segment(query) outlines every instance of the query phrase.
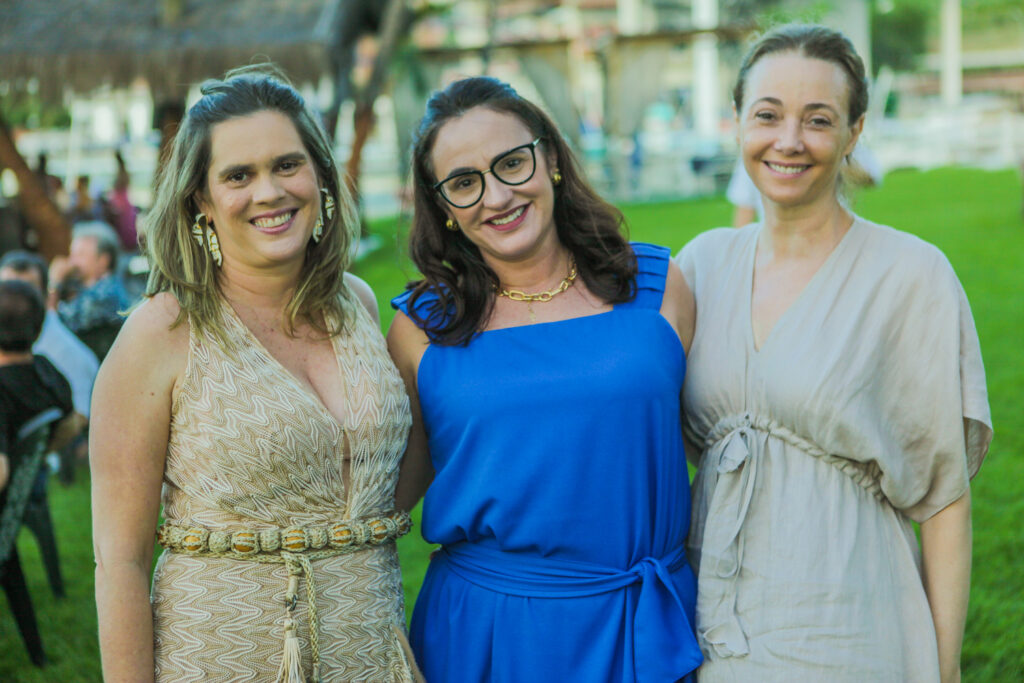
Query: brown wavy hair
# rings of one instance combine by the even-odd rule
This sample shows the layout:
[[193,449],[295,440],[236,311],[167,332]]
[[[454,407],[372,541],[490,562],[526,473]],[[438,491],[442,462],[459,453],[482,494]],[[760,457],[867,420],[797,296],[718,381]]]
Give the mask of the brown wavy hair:
[[[579,274],[591,292],[609,304],[625,302],[635,298],[637,263],[625,236],[626,226],[622,212],[599,197],[582,176],[578,162],[549,116],[540,108],[519,95],[510,85],[491,77],[474,77],[457,81],[431,96],[415,137],[413,153],[414,213],[410,234],[410,255],[424,278],[410,283],[409,316],[422,327],[432,341],[444,345],[468,344],[492,313],[499,278],[483,259],[478,248],[460,231],[447,230],[443,200],[434,189],[437,178],[430,159],[438,131],[444,124],[478,107],[517,117],[535,137],[541,138],[545,154],[553,153],[563,181],[554,188],[554,217],[558,239],[574,256]],[[437,297],[421,314],[416,302],[427,293]]]
[[316,115],[301,96],[272,64],[261,64],[230,71],[223,80],[208,80],[201,85],[202,96],[188,111],[175,137],[170,156],[160,170],[154,202],[140,234],[140,242],[152,266],[145,293],[148,298],[166,290],[176,297],[181,309],[174,326],[187,319],[199,330],[212,330],[224,343],[228,341],[221,313],[221,296],[218,284],[219,273],[205,244],[200,246],[190,234],[195,215],[200,211],[195,198],[205,185],[209,168],[212,127],[224,121],[262,111],[278,111],[291,119],[314,166],[319,184],[334,197],[337,209],[331,219],[323,211],[324,233],[320,243],[309,241],[296,290],[285,311],[288,332],[292,334],[299,317],[328,337],[342,333],[345,315],[353,304],[342,281],[350,260],[350,247],[359,225],[353,201],[338,172],[331,145]]

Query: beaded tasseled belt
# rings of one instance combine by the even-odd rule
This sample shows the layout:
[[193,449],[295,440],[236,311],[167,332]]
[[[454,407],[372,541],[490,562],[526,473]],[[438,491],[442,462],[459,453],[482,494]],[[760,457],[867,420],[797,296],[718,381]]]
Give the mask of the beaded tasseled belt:
[[263,529],[210,530],[196,526],[181,526],[165,523],[158,528],[157,541],[167,550],[193,556],[212,556],[285,565],[289,572],[289,581],[285,599],[286,616],[284,654],[278,676],[278,681],[305,681],[293,615],[298,599],[298,577],[305,575],[309,620],[309,631],[313,668],[311,680],[320,682],[319,630],[315,597],[316,592],[311,560],[351,553],[392,542],[409,532],[412,523],[407,512],[396,510],[384,515],[340,522],[329,525]]

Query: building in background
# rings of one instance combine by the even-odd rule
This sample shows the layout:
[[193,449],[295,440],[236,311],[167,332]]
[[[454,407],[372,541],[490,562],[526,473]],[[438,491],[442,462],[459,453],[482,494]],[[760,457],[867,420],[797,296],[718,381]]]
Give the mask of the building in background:
[[[895,66],[872,38],[872,26],[884,26],[882,37],[904,30],[896,20],[926,4],[907,0],[759,0],[433,0],[406,0],[418,17],[390,61],[390,81],[374,105],[377,124],[362,154],[361,198],[367,215],[388,214],[400,209],[412,131],[431,91],[458,77],[486,72],[510,82],[525,95],[544,104],[581,155],[594,184],[615,200],[691,195],[722,191],[736,150],[729,92],[747,40],[760,22],[800,18],[834,25],[848,34],[877,74],[868,136],[884,167],[949,164],[1015,165],[1024,148],[1024,14],[1009,3],[987,23],[976,8],[957,17],[946,0],[938,10],[917,18],[924,56]],[[187,47],[200,48],[203,27],[216,27],[222,51],[179,60],[155,82],[150,68],[127,80],[128,65],[98,85],[67,55],[64,71],[51,70],[47,78],[66,76],[64,83],[38,82],[35,88],[60,102],[71,112],[69,129],[21,131],[16,144],[27,159],[48,151],[51,172],[69,183],[86,168],[98,190],[111,186],[116,169],[110,149],[122,148],[132,179],[132,199],[147,207],[161,139],[154,125],[171,82],[221,74],[226,66],[263,53],[282,63],[313,103],[326,111],[338,95],[339,81],[330,60],[331,31],[346,4],[343,0],[306,1],[299,10],[275,0],[193,3],[165,0],[146,9],[170,33],[190,28]],[[356,87],[370,75],[380,39],[372,32],[359,38],[349,67]],[[352,141],[352,101],[342,104],[335,137],[340,160],[347,158]],[[76,9],[80,24],[66,28],[69,42],[77,35],[144,35],[139,27],[80,30],[89,18]],[[123,13],[130,24],[143,9],[127,0],[108,0],[94,5]],[[0,93],[24,85],[28,69],[10,75],[0,64]],[[290,21],[272,37],[256,25],[284,10]],[[961,98],[950,96],[950,51],[958,54]],[[158,53],[140,51],[139,65],[159,65]],[[36,3],[8,2],[2,12]],[[54,39],[49,49],[73,48]],[[195,89],[181,96],[186,104],[196,97]]]

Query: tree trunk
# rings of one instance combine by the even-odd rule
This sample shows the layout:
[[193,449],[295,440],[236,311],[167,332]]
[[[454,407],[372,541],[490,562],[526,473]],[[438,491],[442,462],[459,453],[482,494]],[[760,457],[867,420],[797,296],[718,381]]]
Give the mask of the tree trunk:
[[353,118],[354,134],[350,156],[346,168],[346,181],[354,197],[358,197],[360,169],[362,150],[374,127],[373,105],[383,86],[396,48],[399,41],[410,26],[411,15],[404,0],[388,0],[381,28],[379,48],[369,80],[365,87],[360,90],[355,99],[356,105]]
[[38,235],[40,252],[48,261],[59,255],[68,255],[70,243],[70,225],[49,196],[44,183],[34,171],[30,169],[15,145],[8,125],[0,111],[0,168],[8,168],[15,174],[19,187],[19,206],[28,224]]
[[372,102],[368,104],[361,102],[357,102],[353,117],[354,133],[350,156],[346,165],[346,174],[345,179],[349,190],[353,197],[357,197],[359,190],[359,180],[361,164],[362,150],[373,129],[375,122]]

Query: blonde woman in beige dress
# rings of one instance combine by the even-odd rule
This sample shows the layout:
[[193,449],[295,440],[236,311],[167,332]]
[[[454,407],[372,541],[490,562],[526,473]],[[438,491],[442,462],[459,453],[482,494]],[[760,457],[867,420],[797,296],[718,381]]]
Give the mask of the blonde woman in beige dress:
[[[957,681],[972,562],[969,479],[978,470],[992,435],[978,338],[964,292],[943,253],[916,237],[855,217],[837,198],[840,172],[857,141],[867,103],[863,65],[843,35],[824,28],[789,25],[767,34],[746,56],[734,94],[743,163],[765,200],[764,223],[705,233],[686,246],[676,259],[696,297],[698,316],[684,391],[685,431],[699,462],[689,543],[698,568],[697,632],[706,661],[697,674],[701,683],[746,681],[919,682]],[[921,523],[920,549],[911,522]]]
[[[153,267],[146,300],[129,318],[100,372],[95,389],[91,443],[96,586],[103,670],[106,681],[411,681],[415,675],[405,644],[402,588],[394,540],[408,529],[408,516],[394,510],[394,489],[410,421],[408,401],[379,331],[374,296],[365,283],[345,272],[356,220],[323,131],[296,91],[275,75],[251,70],[203,84],[203,95],[186,116],[162,175],[143,238]],[[165,549],[157,564],[150,593],[150,571],[162,498],[164,519],[157,537]]]

